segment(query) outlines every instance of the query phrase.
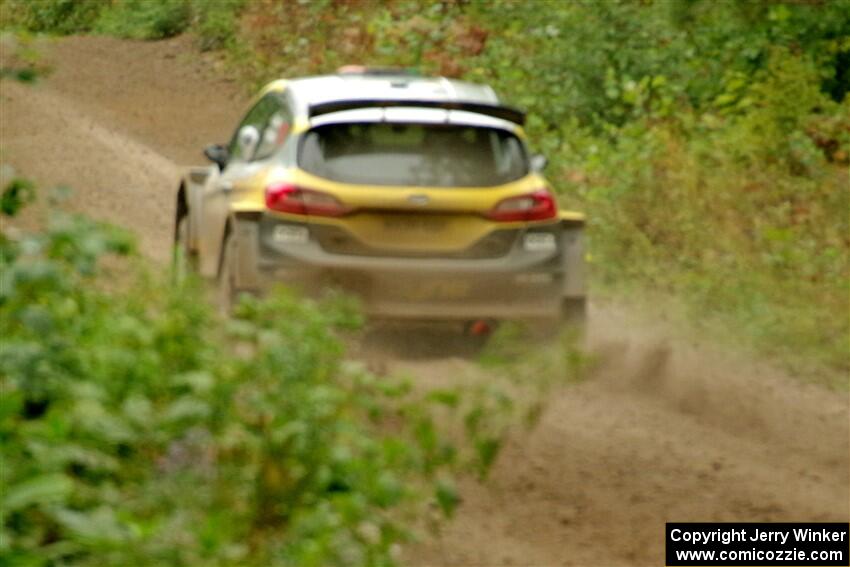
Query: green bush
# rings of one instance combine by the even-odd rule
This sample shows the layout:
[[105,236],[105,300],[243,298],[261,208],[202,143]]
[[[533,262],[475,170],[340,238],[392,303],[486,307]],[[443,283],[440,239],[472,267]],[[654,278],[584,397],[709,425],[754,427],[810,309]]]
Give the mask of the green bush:
[[113,5],[102,11],[94,27],[95,32],[121,37],[139,39],[160,39],[174,36],[184,31],[189,25],[191,17],[190,5],[187,0],[117,0]]
[[5,26],[19,27],[34,32],[45,32],[63,35],[91,31],[101,11],[108,4],[103,0],[3,0],[0,4],[0,25]]
[[203,0],[193,0],[192,5],[193,12],[196,23],[195,30],[198,36],[200,50],[224,49],[233,39],[237,30],[237,14],[244,4],[244,0],[218,0],[214,2]]
[[[850,230],[846,213],[850,208],[846,169],[832,166],[826,154],[809,138],[807,124],[819,115],[805,110],[805,98],[797,91],[801,112],[789,103],[786,111],[777,101],[734,116],[679,114],[678,120],[652,124],[634,123],[617,137],[617,143],[597,143],[596,151],[570,189],[581,195],[590,213],[589,232],[597,293],[626,291],[647,297],[650,303],[674,297],[695,324],[733,339],[737,345],[752,346],[808,376],[816,376],[821,382],[841,386],[848,364],[846,348],[850,327],[846,318],[829,315],[847,310],[848,256],[845,236]],[[764,99],[782,98],[800,88],[772,84],[778,77],[767,75],[748,92],[764,93]],[[816,104],[838,123],[850,124],[849,110],[821,97]],[[782,69],[794,69],[794,62],[784,62]],[[835,147],[850,148],[844,141]]]

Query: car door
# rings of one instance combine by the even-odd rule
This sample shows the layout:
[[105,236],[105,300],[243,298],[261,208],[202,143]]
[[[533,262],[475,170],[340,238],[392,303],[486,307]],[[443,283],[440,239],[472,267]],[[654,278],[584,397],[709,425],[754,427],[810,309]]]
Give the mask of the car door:
[[204,194],[202,205],[205,219],[200,247],[201,271],[206,276],[216,276],[225,228],[230,211],[230,204],[234,196],[240,192],[250,190],[258,177],[268,165],[268,161],[280,141],[268,133],[269,124],[278,124],[281,116],[288,116],[284,104],[278,93],[270,93],[259,100],[248,112],[236,130],[229,144],[229,157],[226,165],[216,180],[208,186]]

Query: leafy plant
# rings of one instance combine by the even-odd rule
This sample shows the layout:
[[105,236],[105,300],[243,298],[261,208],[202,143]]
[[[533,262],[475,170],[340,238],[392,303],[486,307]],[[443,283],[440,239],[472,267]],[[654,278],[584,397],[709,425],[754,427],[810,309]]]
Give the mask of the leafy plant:
[[55,0],[47,1],[5,0],[0,4],[0,23],[4,26],[10,25],[20,27],[33,32],[47,32],[61,34],[67,34],[90,31],[105,4],[102,0]]
[[96,32],[123,37],[141,39],[157,39],[171,37],[184,31],[190,23],[191,12],[189,3],[185,0],[122,0],[102,11],[94,27]]
[[215,2],[209,2],[202,0],[193,0],[191,4],[195,26],[199,39],[199,46],[202,51],[225,48],[232,42],[237,31],[237,15],[245,3],[244,0],[219,0]]

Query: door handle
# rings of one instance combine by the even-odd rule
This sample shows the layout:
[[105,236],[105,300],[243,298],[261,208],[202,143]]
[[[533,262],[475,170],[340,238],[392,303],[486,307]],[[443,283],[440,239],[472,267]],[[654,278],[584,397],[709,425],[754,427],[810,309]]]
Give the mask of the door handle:
[[221,181],[219,185],[221,191],[225,193],[227,193],[231,192],[234,188],[233,183],[229,181]]

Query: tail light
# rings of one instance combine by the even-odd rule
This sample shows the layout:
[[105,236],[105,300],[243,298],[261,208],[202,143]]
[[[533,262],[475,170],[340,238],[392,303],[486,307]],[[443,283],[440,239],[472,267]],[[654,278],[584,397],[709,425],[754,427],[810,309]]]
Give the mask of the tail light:
[[267,186],[265,197],[266,206],[272,210],[292,214],[322,216],[341,216],[351,211],[330,194],[314,190],[301,188],[295,185],[284,183]]
[[554,218],[557,214],[557,208],[553,196],[544,188],[527,194],[508,198],[501,201],[490,211],[485,215],[492,220],[502,222],[544,220]]

